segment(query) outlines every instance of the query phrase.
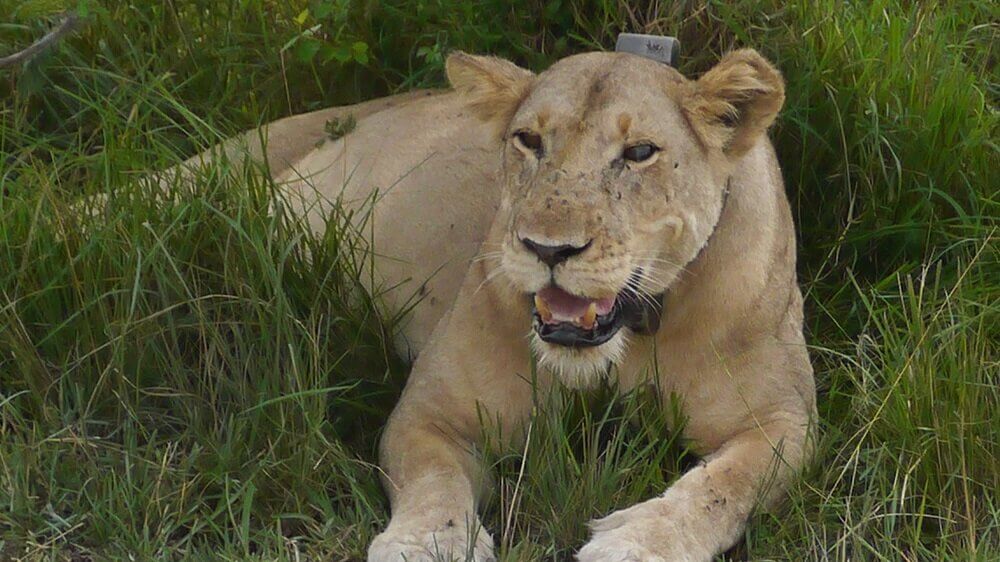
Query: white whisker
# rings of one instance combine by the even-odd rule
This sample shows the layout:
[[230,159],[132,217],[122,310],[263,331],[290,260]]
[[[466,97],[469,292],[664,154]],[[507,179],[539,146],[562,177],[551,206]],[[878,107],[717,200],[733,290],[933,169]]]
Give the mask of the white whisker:
[[482,288],[496,278],[499,274],[503,272],[502,264],[496,267],[486,275],[485,279],[483,280],[474,292],[473,295],[477,294]]
[[635,283],[636,287],[643,292],[650,294],[654,294],[660,291],[655,288],[663,285],[653,278],[641,278],[635,277]]
[[654,288],[662,285],[662,283],[644,271],[637,271],[633,277],[635,286],[628,287],[631,293],[651,305],[656,305],[651,295],[660,292]]
[[489,259],[498,258],[502,257],[503,253],[502,251],[493,251],[491,252],[484,252],[477,255],[470,260],[470,263],[475,263]]
[[658,263],[666,265],[672,268],[677,268],[683,271],[687,270],[686,264],[675,262],[657,255],[650,255],[636,254],[634,258],[638,261],[647,261],[653,263]]
[[640,301],[654,308],[658,307],[658,304],[653,297],[649,295],[647,291],[637,291],[629,287],[629,293]]

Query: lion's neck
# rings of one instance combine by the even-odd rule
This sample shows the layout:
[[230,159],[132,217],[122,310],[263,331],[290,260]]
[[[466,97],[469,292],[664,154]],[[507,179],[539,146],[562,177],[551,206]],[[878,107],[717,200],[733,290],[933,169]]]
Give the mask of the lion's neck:
[[[789,275],[794,276],[794,237],[790,238],[791,221],[781,179],[770,143],[764,142],[753,149],[737,164],[731,177],[728,196],[710,241],[688,267],[686,273],[668,293],[665,303],[666,311],[660,337],[706,337],[715,342],[750,322],[756,323],[774,321],[784,310],[759,310],[762,301],[774,294],[776,283],[787,284]],[[780,309],[782,305],[777,303],[773,308]]]

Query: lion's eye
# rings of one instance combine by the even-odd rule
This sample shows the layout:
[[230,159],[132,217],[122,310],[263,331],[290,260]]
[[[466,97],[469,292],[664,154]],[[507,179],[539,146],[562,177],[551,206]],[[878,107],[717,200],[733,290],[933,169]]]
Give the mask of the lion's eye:
[[660,149],[651,143],[642,143],[627,147],[623,153],[623,157],[627,160],[634,162],[641,162],[649,159]]
[[539,134],[528,130],[522,130],[515,133],[514,136],[518,143],[526,149],[532,151],[539,157],[543,151],[542,139]]

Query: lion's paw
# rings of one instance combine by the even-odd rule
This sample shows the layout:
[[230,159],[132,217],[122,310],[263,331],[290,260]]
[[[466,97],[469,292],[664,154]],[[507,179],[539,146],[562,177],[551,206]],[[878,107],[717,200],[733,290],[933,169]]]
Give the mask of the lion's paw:
[[653,519],[660,515],[658,500],[650,500],[627,508],[616,511],[602,518],[593,520],[587,525],[595,535],[612,531],[621,527],[648,519]]
[[623,537],[618,537],[611,533],[606,533],[595,537],[590,541],[577,553],[576,558],[578,562],[666,562],[666,559],[649,550],[642,545]]
[[[443,525],[429,529],[400,528],[392,524],[382,533],[374,539],[368,550],[368,562],[495,562],[496,558],[493,552],[493,542],[488,532],[477,524],[471,529],[464,524],[457,524],[450,521]],[[477,531],[474,541],[470,545],[470,538]]]
[[602,519],[593,521],[589,524],[594,536],[577,554],[578,562],[706,562],[712,558],[711,552],[681,532],[680,528],[664,515],[662,502],[655,500],[613,513]]

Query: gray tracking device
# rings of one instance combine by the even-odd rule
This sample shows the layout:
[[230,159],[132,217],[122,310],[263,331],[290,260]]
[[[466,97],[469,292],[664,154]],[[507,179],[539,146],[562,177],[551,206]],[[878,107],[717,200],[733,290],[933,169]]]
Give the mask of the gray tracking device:
[[620,33],[615,46],[615,52],[627,52],[655,60],[675,67],[681,43],[674,37],[628,33]]

